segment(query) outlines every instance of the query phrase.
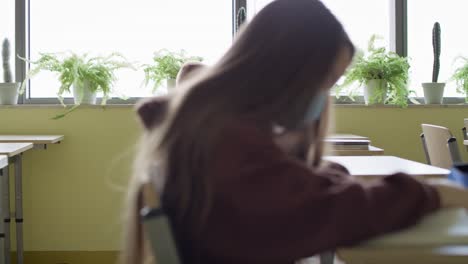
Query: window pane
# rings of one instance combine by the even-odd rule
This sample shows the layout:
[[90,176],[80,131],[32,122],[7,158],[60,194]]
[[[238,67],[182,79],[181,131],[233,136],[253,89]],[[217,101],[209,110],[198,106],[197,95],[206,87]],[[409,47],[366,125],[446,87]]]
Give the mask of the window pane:
[[[154,52],[164,48],[176,51],[183,49],[190,55],[200,56],[204,58],[204,62],[209,64],[215,62],[229,46],[232,40],[232,2],[227,0],[209,0],[197,1],[175,0],[166,1],[158,0],[98,0],[63,1],[49,0],[31,1],[30,22],[30,46],[32,59],[37,58],[39,52],[55,52],[72,51],[78,53],[84,53],[88,52],[92,55],[105,55],[115,51],[122,53],[131,61],[137,61],[143,63],[150,63]],[[115,96],[124,95],[136,97],[151,95],[151,87],[140,87],[145,76],[141,71],[135,72],[128,70],[122,70],[117,73],[118,80],[115,87]],[[55,75],[48,73],[41,73],[31,81],[31,97],[55,97],[59,84]]]
[[[1,49],[1,45],[6,37],[10,42],[11,53],[10,64],[11,69],[14,79],[15,69],[15,26],[15,0],[2,0],[0,3],[0,51]],[[0,82],[4,82],[3,73],[3,63],[0,63],[0,71],[1,73]]]
[[[340,20],[351,39],[357,48],[362,50],[366,50],[368,46],[368,42],[372,35],[376,34],[383,38],[376,44],[390,49],[390,0],[321,0],[336,16]],[[249,18],[251,17],[273,0],[251,0],[248,2]],[[353,95],[362,95],[363,91],[358,84],[354,84],[349,87],[342,90],[341,94],[346,95],[353,91]]]
[[[461,55],[468,56],[468,36],[464,35],[465,27],[463,19],[466,15],[466,11],[468,8],[468,1],[464,0],[446,0],[442,1],[428,0],[420,1],[410,0],[408,3],[408,54],[411,59],[412,69],[412,89],[417,91],[418,96],[423,96],[423,90],[420,83],[432,81],[433,56],[432,43],[432,29],[435,22],[441,23],[441,66],[439,78],[439,82],[447,82],[450,78],[454,70],[454,59]],[[455,83],[451,82],[447,84],[444,95],[446,97],[461,97],[462,95],[456,93]]]
[[[381,35],[385,39],[388,47],[390,35],[390,1],[388,0],[333,0],[321,0],[337,17],[343,24],[355,45],[362,49],[366,49],[368,41],[373,34]],[[249,17],[251,17],[266,5],[273,0],[250,0],[248,3],[249,13]]]

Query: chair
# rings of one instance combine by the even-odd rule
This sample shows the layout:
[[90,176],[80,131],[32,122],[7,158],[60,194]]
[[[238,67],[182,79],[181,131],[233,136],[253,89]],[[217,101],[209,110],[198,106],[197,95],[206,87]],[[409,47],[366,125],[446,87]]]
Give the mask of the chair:
[[162,209],[159,203],[158,195],[155,193],[154,186],[150,183],[148,183],[143,186],[142,194],[143,194],[144,207],[141,211],[141,217],[144,224],[144,229],[146,233],[146,236],[149,240],[151,249],[157,264],[177,264],[181,263],[172,230],[167,216]]
[[[468,140],[467,128],[468,126],[468,120],[465,121],[465,126],[462,130],[463,136],[463,138],[465,141]],[[465,147],[468,152],[468,146],[465,146]]]
[[453,165],[462,161],[458,147],[456,139],[447,128],[444,127],[426,124],[422,124],[423,133],[421,134],[421,138],[426,157],[428,164],[439,167],[443,168],[450,169]]
[[[142,193],[145,207],[140,212],[147,238],[150,240],[150,247],[155,258],[157,264],[177,264],[181,263],[176,245],[168,219],[167,215],[164,212],[160,205],[158,197],[151,183],[143,184]],[[334,252],[331,251],[320,254],[320,264],[334,264]]]

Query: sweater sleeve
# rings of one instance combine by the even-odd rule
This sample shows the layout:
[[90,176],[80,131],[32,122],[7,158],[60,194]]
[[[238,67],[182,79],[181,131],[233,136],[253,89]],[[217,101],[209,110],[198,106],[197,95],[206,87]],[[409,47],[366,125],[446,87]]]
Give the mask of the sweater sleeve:
[[[232,259],[242,256],[256,263],[284,263],[342,246],[349,246],[378,235],[407,227],[416,223],[422,216],[439,208],[439,197],[434,189],[407,175],[401,174],[390,175],[377,182],[363,184],[352,180],[343,168],[333,165],[315,169],[307,168],[300,162],[286,155],[267,139],[249,133],[233,136],[241,140],[229,140],[222,144],[215,163],[216,171],[224,176],[216,179],[216,195],[211,219],[210,230],[206,238],[210,249]],[[215,242],[222,240],[221,236],[225,238],[223,243]]]

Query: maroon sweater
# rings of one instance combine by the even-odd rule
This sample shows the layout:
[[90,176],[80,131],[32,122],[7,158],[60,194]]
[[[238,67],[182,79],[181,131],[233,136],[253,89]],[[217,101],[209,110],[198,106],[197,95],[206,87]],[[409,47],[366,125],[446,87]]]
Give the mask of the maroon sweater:
[[263,133],[253,125],[246,123],[238,123],[226,127],[213,154],[208,174],[214,181],[214,203],[201,236],[197,238],[179,237],[179,245],[186,263],[228,263],[244,264],[255,263],[284,264],[342,246],[349,246],[377,235],[407,227],[416,223],[422,216],[439,208],[439,197],[434,189],[404,174],[391,175],[375,183],[363,185],[351,179],[346,169],[336,164],[332,164],[320,169],[307,167],[300,161],[286,154],[275,145],[271,135]]

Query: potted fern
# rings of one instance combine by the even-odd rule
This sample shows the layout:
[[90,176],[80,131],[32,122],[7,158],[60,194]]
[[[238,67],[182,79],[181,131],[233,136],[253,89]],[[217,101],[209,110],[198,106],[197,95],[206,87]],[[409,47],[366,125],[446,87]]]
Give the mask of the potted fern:
[[443,96],[444,90],[446,84],[438,82],[440,67],[441,43],[441,32],[440,23],[436,22],[433,28],[432,38],[433,46],[434,58],[433,69],[432,82],[428,83],[424,83],[422,84],[424,91],[424,98],[426,104],[442,104],[443,100]]
[[112,53],[111,55],[104,57],[99,56],[91,58],[86,54],[80,56],[74,53],[66,53],[66,55],[53,53],[41,53],[39,59],[35,61],[27,61],[36,66],[27,74],[27,76],[21,87],[20,92],[24,91],[27,81],[42,71],[50,71],[58,74],[61,85],[58,90],[57,95],[61,104],[65,106],[63,95],[66,93],[73,93],[75,105],[88,104],[96,104],[96,93],[101,92],[103,97],[101,105],[105,105],[107,100],[110,96],[113,84],[116,79],[114,72],[119,69],[124,68],[134,68],[123,56],[117,53]]
[[367,105],[388,103],[404,107],[408,106],[408,97],[410,92],[407,88],[407,84],[409,79],[408,73],[410,66],[407,58],[401,57],[397,54],[393,52],[388,52],[385,47],[376,47],[375,42],[380,37],[373,35],[369,42],[367,54],[360,52],[356,55],[353,65],[346,71],[344,83],[336,88],[336,94],[338,95],[340,90],[357,82],[360,86],[364,86],[364,98]]
[[451,79],[455,81],[457,86],[457,92],[465,94],[465,102],[468,103],[468,58],[464,57],[459,57],[457,60],[461,61],[462,63],[455,71]]
[[168,89],[175,87],[175,80],[177,75],[181,68],[186,62],[195,61],[200,62],[203,60],[201,57],[193,56],[188,56],[184,50],[178,52],[174,52],[164,49],[155,53],[153,59],[154,64],[149,64],[143,65],[143,69],[145,73],[145,80],[144,82],[146,87],[151,81],[153,84],[152,92],[154,93],[162,84],[164,80]]
[[3,76],[4,82],[0,84],[0,105],[13,105],[17,104],[18,99],[18,95],[20,83],[13,82],[13,79],[10,64],[11,51],[10,50],[10,43],[8,39],[4,39],[2,46],[2,56],[3,72]]

